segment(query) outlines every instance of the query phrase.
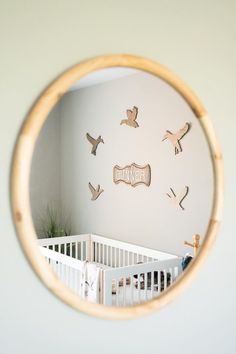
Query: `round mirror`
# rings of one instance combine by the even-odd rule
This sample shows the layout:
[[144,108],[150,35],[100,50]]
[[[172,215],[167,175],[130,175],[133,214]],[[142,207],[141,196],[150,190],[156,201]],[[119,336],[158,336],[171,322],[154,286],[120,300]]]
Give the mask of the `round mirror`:
[[26,120],[19,137],[14,158],[12,178],[12,196],[15,221],[24,250],[35,270],[47,287],[68,304],[87,313],[106,318],[128,318],[143,314],[162,306],[175,296],[193,275],[206,256],[214,238],[219,224],[222,199],[222,159],[216,139],[205,109],[193,93],[183,82],[161,65],[143,58],[126,55],[117,55],[96,58],[77,65],[60,76],[42,95],[33,108]]

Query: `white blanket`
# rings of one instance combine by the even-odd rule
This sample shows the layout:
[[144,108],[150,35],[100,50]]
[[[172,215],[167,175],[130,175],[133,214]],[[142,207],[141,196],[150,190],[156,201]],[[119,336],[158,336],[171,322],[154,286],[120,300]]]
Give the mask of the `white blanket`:
[[96,264],[85,261],[84,263],[83,261],[83,266],[81,276],[81,296],[88,300],[89,301],[95,303],[99,303],[99,283],[100,269]]

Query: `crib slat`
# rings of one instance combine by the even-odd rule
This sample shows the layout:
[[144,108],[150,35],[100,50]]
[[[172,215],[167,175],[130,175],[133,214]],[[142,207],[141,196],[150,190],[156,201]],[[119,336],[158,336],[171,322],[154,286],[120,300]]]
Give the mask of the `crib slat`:
[[99,244],[97,241],[96,246],[96,262],[99,263]]
[[110,266],[113,267],[113,247],[110,247]]
[[138,274],[138,303],[140,303],[140,282],[141,278],[140,280],[140,274]]
[[148,273],[145,272],[144,275],[144,300],[147,301],[147,281]]
[[167,271],[166,270],[162,271],[164,272],[164,290],[168,289],[167,288]]
[[172,268],[169,268],[170,278],[170,286],[172,284],[173,280],[173,275]]
[[105,265],[105,252],[104,249],[105,251],[105,247],[103,243],[102,245],[102,264]]
[[102,247],[101,243],[98,243],[98,261],[100,265],[102,262]]
[[72,254],[72,243],[69,243],[69,255],[71,258]]
[[110,246],[107,245],[107,263],[108,267],[109,265],[110,256],[109,258],[110,253]]
[[75,245],[75,258],[78,259],[78,242],[76,242]]
[[126,304],[126,277],[123,277],[123,306],[127,305]]
[[[154,296],[154,273],[152,270],[151,275],[151,300]],[[159,290],[159,287],[158,288]]]
[[97,244],[98,243],[94,242],[94,262],[97,262]]
[[158,271],[157,283],[158,285],[158,296],[160,294],[161,290],[161,271]]
[[117,250],[118,249],[114,248],[114,266],[116,269],[117,265]]
[[81,260],[84,261],[84,241],[82,241],[81,244]]
[[91,261],[90,256],[90,251],[89,247],[90,243],[87,239],[85,242],[86,254],[86,259],[85,260]]
[[130,305],[133,305],[134,303],[134,286],[133,275],[130,276],[130,280],[131,294]]

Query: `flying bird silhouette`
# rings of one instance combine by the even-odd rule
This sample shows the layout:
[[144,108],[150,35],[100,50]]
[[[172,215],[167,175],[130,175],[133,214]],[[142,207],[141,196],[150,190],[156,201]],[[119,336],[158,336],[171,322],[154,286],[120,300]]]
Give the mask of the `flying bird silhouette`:
[[88,140],[92,145],[92,147],[91,154],[96,155],[96,151],[99,144],[99,143],[103,143],[104,145],[104,142],[100,134],[99,137],[96,139],[95,139],[87,133],[86,136]]
[[181,146],[180,141],[189,130],[191,126],[190,123],[185,123],[184,127],[180,129],[180,130],[175,133],[173,133],[168,130],[167,130],[165,135],[164,136],[162,140],[163,141],[167,139],[171,140],[170,141],[173,145],[175,149],[175,155],[182,151],[182,147]]
[[124,119],[121,121],[120,125],[125,124],[131,127],[132,127],[136,128],[140,126],[139,125],[136,120],[137,120],[138,108],[134,106],[133,109],[133,110],[128,109],[126,112],[128,119]]
[[89,183],[88,185],[90,190],[92,194],[92,196],[91,200],[93,201],[97,199],[104,190],[100,188],[100,185],[98,185],[96,189],[94,188],[90,182]]
[[171,194],[167,193],[166,194],[172,201],[173,202],[175,206],[179,206],[183,211],[184,209],[184,207],[182,205],[183,200],[184,200],[188,193],[189,189],[189,187],[187,186],[185,186],[182,192],[180,192],[177,196],[175,193],[172,188],[170,188]]

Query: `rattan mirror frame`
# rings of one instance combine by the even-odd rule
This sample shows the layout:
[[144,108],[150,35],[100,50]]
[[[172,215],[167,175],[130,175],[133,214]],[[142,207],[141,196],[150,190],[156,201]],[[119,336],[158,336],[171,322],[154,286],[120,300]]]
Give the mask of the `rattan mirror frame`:
[[[213,244],[220,223],[223,197],[223,165],[221,152],[211,123],[205,109],[193,92],[174,74],[158,63],[144,58],[125,54],[120,55],[109,55],[97,57],[80,63],[71,68],[58,77],[42,94],[35,104],[26,118],[18,137],[13,157],[11,179],[11,193],[13,217],[18,235],[25,254],[36,273],[49,290],[67,304],[78,310],[93,316],[109,319],[128,319],[147,314],[162,307],[175,298],[191,280],[207,256]],[[214,196],[212,212],[207,232],[200,250],[197,256],[184,273],[176,282],[157,298],[142,304],[129,307],[119,308],[90,303],[80,298],[67,288],[54,274],[40,253],[38,248],[36,235],[32,220],[29,196],[29,180],[32,156],[37,138],[48,115],[58,101],[74,82],[93,71],[111,67],[127,67],[142,70],[152,74],[164,80],[180,93],[191,108],[202,127],[209,145],[214,173]]]

